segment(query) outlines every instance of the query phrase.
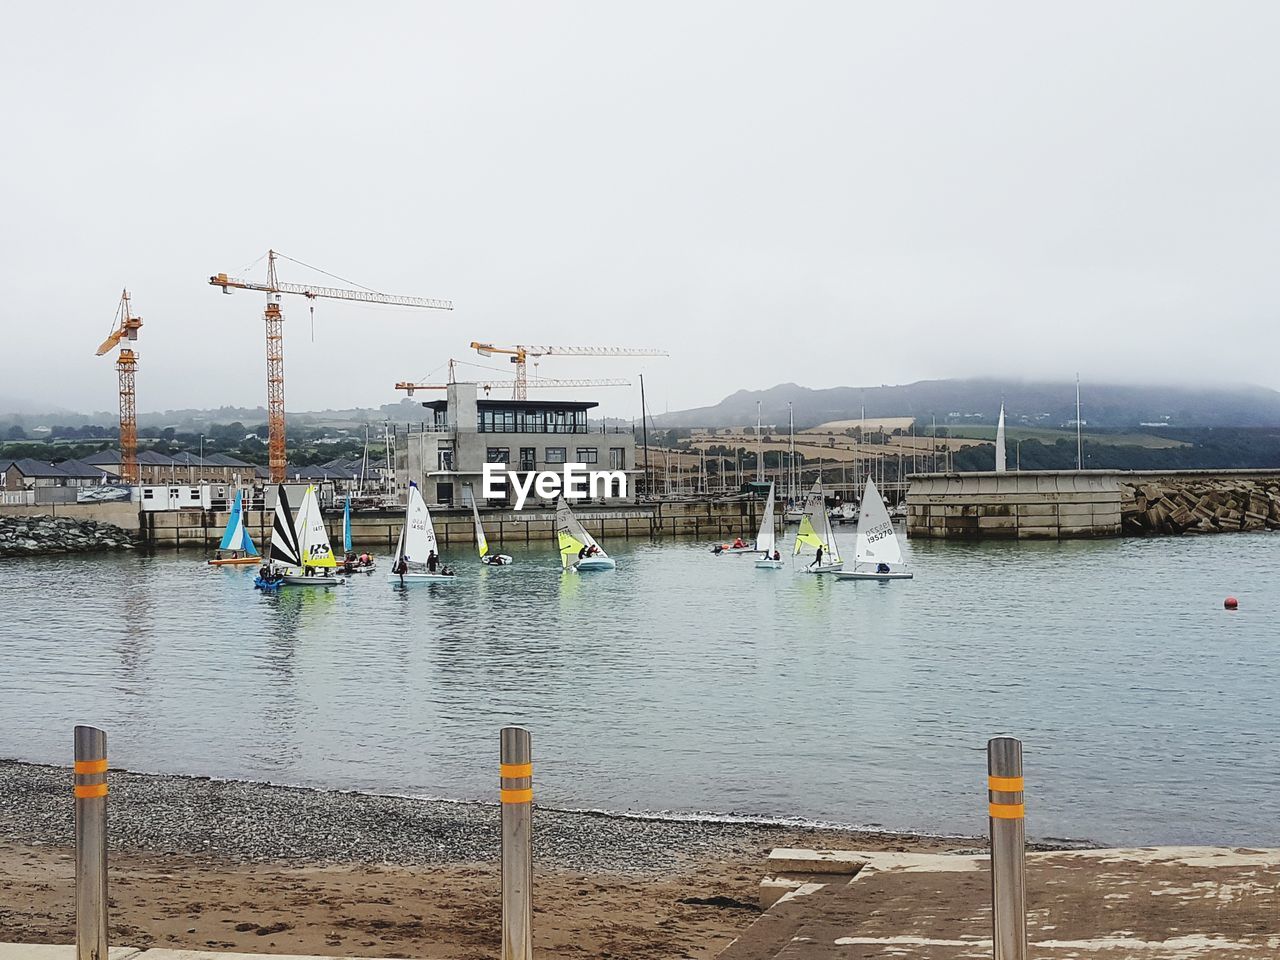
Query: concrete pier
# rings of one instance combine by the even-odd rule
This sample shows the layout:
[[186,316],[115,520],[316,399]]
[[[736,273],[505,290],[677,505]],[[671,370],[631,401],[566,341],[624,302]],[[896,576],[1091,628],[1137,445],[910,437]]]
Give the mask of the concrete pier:
[[907,500],[907,531],[909,537],[977,539],[992,538],[1023,539],[1052,539],[1114,537],[1121,534],[1121,473],[1088,471],[1009,473],[981,472],[957,474],[912,475]]

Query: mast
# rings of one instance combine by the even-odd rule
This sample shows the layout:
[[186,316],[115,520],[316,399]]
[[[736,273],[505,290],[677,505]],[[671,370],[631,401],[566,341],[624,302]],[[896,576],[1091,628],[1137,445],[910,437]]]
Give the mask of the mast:
[[642,424],[643,446],[645,458],[645,467],[644,480],[646,497],[651,496],[651,487],[649,453],[647,425],[647,414],[645,402],[645,394],[643,373],[639,375],[642,406]]
[[794,441],[794,419],[792,402],[788,400],[789,422],[788,476],[788,497],[794,507],[795,495],[795,464]]
[[757,438],[757,481],[762,482],[764,478],[763,469],[763,451],[761,429],[761,401],[757,400],[757,430],[756,434]]
[[1082,446],[1081,423],[1080,388],[1080,381],[1078,371],[1076,377],[1076,416],[1077,438],[1077,469],[1082,471]]

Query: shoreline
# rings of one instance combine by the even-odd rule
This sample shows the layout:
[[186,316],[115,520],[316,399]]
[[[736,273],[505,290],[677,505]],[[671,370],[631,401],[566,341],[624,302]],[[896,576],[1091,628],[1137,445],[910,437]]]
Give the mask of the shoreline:
[[[500,930],[500,837],[498,804],[437,800],[111,770],[108,827],[111,902],[110,939],[113,944],[278,953],[477,960],[494,956]],[[972,853],[984,840],[769,824],[647,817],[534,807],[535,951],[545,955],[665,960],[676,957],[711,960],[759,915],[758,887],[773,847]],[[74,831],[70,768],[0,760],[0,941],[53,943],[74,940]]]

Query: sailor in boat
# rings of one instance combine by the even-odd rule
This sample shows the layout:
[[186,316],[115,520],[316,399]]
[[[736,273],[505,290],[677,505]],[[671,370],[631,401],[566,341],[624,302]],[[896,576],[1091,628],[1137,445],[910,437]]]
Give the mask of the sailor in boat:
[[876,573],[881,574],[887,574],[891,572],[891,567],[886,563],[882,562],[877,565]]
[[434,550],[430,550],[426,563],[428,573],[435,574],[439,565],[439,559]]
[[713,554],[718,555],[726,549],[725,545],[721,544],[716,544],[712,549]]
[[776,562],[781,560],[780,552],[775,548],[770,558],[768,558]]
[[409,557],[406,555],[399,558],[393,566],[392,572],[399,576],[401,584],[404,585],[404,577],[408,569]]
[[820,544],[816,549],[814,559],[809,566],[811,568],[815,566],[821,567],[823,555],[823,548]]
[[217,561],[222,561],[222,555],[220,549],[215,551],[215,555],[214,559]]
[[746,545],[740,536],[733,541],[732,547],[736,549],[740,548],[744,548]]

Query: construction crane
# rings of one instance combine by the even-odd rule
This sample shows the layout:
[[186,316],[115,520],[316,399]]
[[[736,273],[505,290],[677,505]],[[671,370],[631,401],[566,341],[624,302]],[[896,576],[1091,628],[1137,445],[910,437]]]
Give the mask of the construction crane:
[[[138,357],[128,345],[121,347],[116,364],[119,383],[119,436],[121,459],[121,478],[127,484],[138,483],[135,377]],[[96,351],[96,356],[102,356],[123,341],[130,343],[137,340],[139,331],[143,323],[142,318],[132,314],[130,296],[126,288],[122,294],[113,322],[113,330]]]
[[[526,382],[527,386],[535,389],[548,388],[572,388],[602,386],[631,386],[630,381],[623,379],[551,379],[535,378]],[[448,378],[445,384],[437,384],[406,382],[402,381],[396,384],[396,389],[406,391],[411,398],[416,390],[444,390],[457,381],[456,367],[461,362],[450,358],[448,362]],[[515,381],[482,380],[476,382],[487,394],[494,389],[515,388]]]
[[527,387],[528,381],[526,367],[529,357],[559,356],[668,356],[667,352],[662,350],[612,347],[537,346],[517,345],[510,347],[498,347],[488,343],[471,342],[470,347],[483,356],[489,357],[498,354],[508,355],[510,362],[516,365],[516,375],[513,384],[513,397],[518,400],[527,399]]
[[268,296],[265,310],[267,370],[268,451],[271,482],[280,483],[286,479],[286,453],[283,352],[283,313],[280,306],[281,294],[287,293],[301,295],[313,301],[317,298],[345,300],[434,309],[452,310],[452,302],[447,300],[397,296],[370,291],[303,285],[277,281],[276,260],[282,258],[307,266],[273,250],[267,252],[268,272],[266,283],[233,278],[224,273],[209,277],[209,284],[220,287],[228,295],[232,288],[265,292]]

